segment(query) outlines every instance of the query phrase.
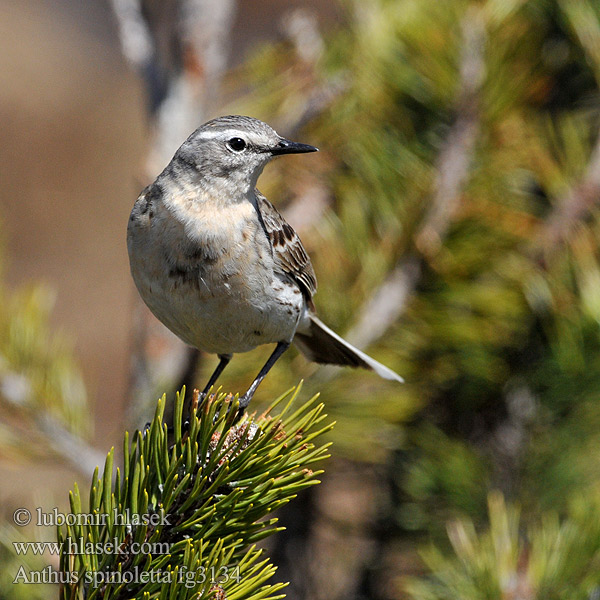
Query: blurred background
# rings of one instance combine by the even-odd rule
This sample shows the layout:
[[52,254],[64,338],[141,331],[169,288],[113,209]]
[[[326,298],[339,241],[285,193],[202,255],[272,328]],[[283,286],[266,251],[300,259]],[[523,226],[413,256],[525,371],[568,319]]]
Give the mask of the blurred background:
[[[0,598],[50,598],[57,588],[11,584],[25,558],[14,556],[13,540],[53,539],[54,530],[14,528],[11,515],[18,506],[67,509],[67,492],[75,479],[86,488],[94,467],[124,433],[148,422],[157,397],[190,381],[203,388],[217,357],[192,355],[143,308],[130,278],[125,240],[127,218],[138,192],[159,173],[192,129],[220,114],[248,114],[267,121],[285,136],[320,147],[320,154],[275,161],[260,179],[260,188],[300,233],[320,280],[316,303],[323,321],[405,377],[401,387],[364,372],[314,367],[294,350],[286,353],[261,386],[253,402],[258,409],[304,378],[303,397],[319,392],[336,427],[329,437],[334,443],[322,484],[306,492],[278,515],[287,530],[268,541],[268,550],[293,599],[600,599],[600,6],[593,0],[322,0],[278,2],[274,0],[1,0],[0,28],[1,208],[0,365]],[[272,349],[263,348],[235,358],[219,383],[233,392],[244,391]],[[56,564],[46,556],[26,558],[33,564]]]

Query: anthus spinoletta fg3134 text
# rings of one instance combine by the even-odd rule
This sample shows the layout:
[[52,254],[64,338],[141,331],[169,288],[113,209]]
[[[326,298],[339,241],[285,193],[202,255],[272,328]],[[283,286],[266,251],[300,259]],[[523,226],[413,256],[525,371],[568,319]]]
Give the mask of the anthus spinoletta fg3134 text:
[[234,354],[251,350],[262,344],[276,343],[275,349],[247,391],[240,399],[240,411],[245,409],[260,383],[277,360],[293,341],[308,359],[320,363],[367,368],[387,379],[402,381],[401,377],[339,337],[316,317],[312,296],[316,291],[316,278],[309,258],[297,234],[274,207],[256,188],[257,180],[266,164],[274,157],[284,154],[315,152],[317,148],[282,138],[268,125],[256,119],[242,116],[227,116],[211,120],[196,130],[182,145],[156,181],[142,191],[132,210],[128,227],[128,248],[132,275],[140,295],[157,318],[186,343],[206,352],[218,354],[220,361],[203,392],[208,392]]

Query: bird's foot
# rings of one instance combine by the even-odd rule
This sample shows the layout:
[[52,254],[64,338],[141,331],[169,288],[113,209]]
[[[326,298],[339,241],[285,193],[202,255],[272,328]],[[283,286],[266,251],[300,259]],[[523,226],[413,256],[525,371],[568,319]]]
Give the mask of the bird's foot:
[[234,424],[239,422],[244,415],[247,408],[252,398],[253,394],[251,394],[247,393],[240,397],[239,400],[238,409],[236,417]]

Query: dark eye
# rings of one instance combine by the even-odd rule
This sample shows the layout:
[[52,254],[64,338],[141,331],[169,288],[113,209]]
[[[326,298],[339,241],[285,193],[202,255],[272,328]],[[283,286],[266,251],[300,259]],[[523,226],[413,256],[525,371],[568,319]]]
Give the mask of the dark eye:
[[228,140],[227,145],[233,150],[237,152],[241,152],[245,149],[247,145],[244,139],[237,137],[235,137]]

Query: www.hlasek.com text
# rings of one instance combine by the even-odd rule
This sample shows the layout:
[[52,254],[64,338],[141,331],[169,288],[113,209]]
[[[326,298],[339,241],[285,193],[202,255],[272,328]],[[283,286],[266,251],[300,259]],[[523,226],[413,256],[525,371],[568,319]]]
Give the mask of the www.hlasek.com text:
[[46,553],[57,556],[62,553],[72,555],[115,555],[150,554],[155,555],[169,554],[172,544],[167,542],[125,542],[116,538],[103,542],[92,542],[81,537],[76,539],[69,538],[62,542],[13,542],[13,546],[17,555],[42,555]]

